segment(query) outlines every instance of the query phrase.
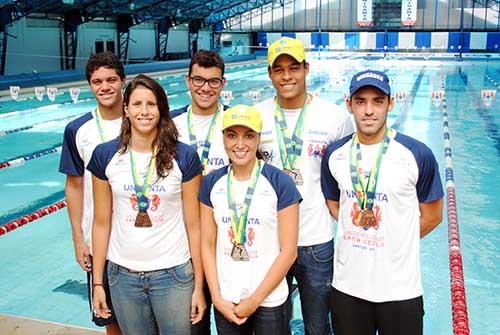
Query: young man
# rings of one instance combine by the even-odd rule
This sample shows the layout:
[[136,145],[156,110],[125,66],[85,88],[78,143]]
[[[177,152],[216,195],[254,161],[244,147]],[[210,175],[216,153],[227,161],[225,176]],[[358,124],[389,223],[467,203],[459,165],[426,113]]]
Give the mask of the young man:
[[294,180],[303,198],[300,208],[298,250],[298,256],[287,277],[290,285],[295,276],[298,286],[306,335],[322,335],[331,334],[329,322],[329,297],[331,289],[330,285],[333,271],[333,222],[321,193],[320,180],[321,159],[328,144],[353,132],[353,126],[348,113],[343,111],[336,105],[307,93],[306,78],[309,72],[309,65],[306,61],[304,47],[300,40],[284,37],[271,44],[268,53],[268,74],[276,91],[276,97],[263,101],[255,106],[262,114],[264,127],[261,137],[260,149],[269,163],[287,172]]
[[[100,143],[111,140],[117,137],[121,127],[123,103],[121,90],[125,82],[125,75],[124,68],[117,56],[109,52],[95,54],[89,59],[86,66],[86,76],[98,105],[96,109],[69,123],[65,128],[63,146],[59,168],[60,172],[66,174],[66,181],[65,190],[69,217],[71,225],[76,260],[83,270],[87,272],[89,298],[90,306],[93,286],[92,273],[91,230],[93,218],[93,204],[91,174],[85,168],[90,160],[94,148]],[[121,333],[113,313],[110,319],[99,318],[93,313],[92,321],[99,326],[105,326],[107,334],[121,334]],[[94,284],[104,284],[109,298],[109,289],[106,282]],[[111,306],[111,302],[108,298],[108,306]]]
[[[224,76],[225,66],[224,61],[218,53],[204,50],[200,50],[194,54],[191,60],[188,73],[185,78],[192,100],[191,104],[171,112],[175,124],[179,132],[179,140],[196,148],[204,170],[203,175],[229,164],[229,159],[224,149],[222,131],[222,121],[223,113],[226,107],[219,102],[219,97],[226,83]],[[191,326],[191,335],[210,335],[210,321],[211,299],[210,292],[205,281],[204,291],[207,307],[205,314],[201,322]]]
[[422,335],[424,309],[423,305],[419,258],[419,240],[435,228],[442,220],[443,192],[437,163],[431,150],[422,143],[387,127],[387,113],[391,111],[394,105],[387,76],[382,72],[367,70],[354,75],[350,85],[350,98],[347,102],[348,109],[353,114],[357,129],[356,133],[332,144],[328,148],[322,163],[321,185],[331,214],[337,219],[338,225],[335,249],[335,272],[332,285],[334,289],[331,300],[334,335],[373,335],[377,332],[383,335]]
[[229,163],[228,158],[223,146],[222,141],[221,123],[223,111],[227,108],[219,102],[219,97],[226,83],[224,76],[225,66],[224,61],[220,55],[214,52],[204,50],[200,50],[193,55],[189,67],[189,71],[185,78],[186,84],[189,90],[191,97],[191,104],[171,112],[174,121],[179,131],[180,136],[179,140],[196,148],[200,157],[204,170],[204,175]]

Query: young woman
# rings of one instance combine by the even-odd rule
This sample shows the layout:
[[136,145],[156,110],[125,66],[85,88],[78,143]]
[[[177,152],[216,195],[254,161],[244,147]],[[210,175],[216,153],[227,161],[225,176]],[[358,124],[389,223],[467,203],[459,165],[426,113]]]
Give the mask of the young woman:
[[102,317],[109,317],[109,312],[102,287],[105,260],[107,255],[109,262],[107,270],[112,301],[118,322],[124,334],[156,334],[156,328],[163,334],[189,334],[190,322],[195,323],[201,319],[205,306],[202,290],[203,278],[200,251],[199,204],[196,197],[200,185],[202,168],[196,152],[190,147],[177,141],[178,133],[169,113],[167,97],[162,87],[154,80],[144,75],[139,75],[130,82],[124,93],[124,118],[119,138],[97,146],[87,168],[92,172],[95,210],[92,235],[94,256],[93,272],[94,278],[94,290],[93,299],[94,313]]
[[202,254],[205,273],[215,309],[215,317],[218,334],[225,335],[239,334],[244,335],[283,334],[287,331],[286,303],[288,292],[285,276],[296,257],[298,229],[299,204],[301,197],[292,179],[283,172],[261,161],[257,151],[259,145],[262,123],[259,112],[254,107],[239,105],[227,110],[223,117],[223,142],[231,164],[213,172],[204,177],[200,193],[202,230]]

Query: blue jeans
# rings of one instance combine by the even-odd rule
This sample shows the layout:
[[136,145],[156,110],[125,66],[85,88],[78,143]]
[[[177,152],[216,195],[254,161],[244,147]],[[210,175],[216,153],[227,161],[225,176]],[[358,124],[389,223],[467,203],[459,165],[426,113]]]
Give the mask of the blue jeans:
[[134,272],[110,261],[108,265],[108,276],[114,310],[121,330],[126,335],[157,335],[157,328],[160,334],[177,335],[185,335],[190,333],[190,320],[191,300],[194,287],[194,275],[192,266],[190,261],[183,264],[162,270],[142,272]]
[[[333,240],[324,243],[310,246],[299,246],[297,258],[287,275],[287,281],[290,289],[294,276],[297,282],[300,298],[305,331],[305,335],[327,335],[332,334],[329,312],[330,298],[332,289],[331,284],[333,276],[333,261],[334,247]],[[293,302],[289,295],[289,300]]]
[[288,318],[286,315],[286,311],[290,309],[286,307],[287,301],[283,304],[275,307],[260,307],[250,316],[246,322],[239,326],[228,321],[218,310],[214,309],[217,332],[220,335],[285,335],[287,330],[287,322]]

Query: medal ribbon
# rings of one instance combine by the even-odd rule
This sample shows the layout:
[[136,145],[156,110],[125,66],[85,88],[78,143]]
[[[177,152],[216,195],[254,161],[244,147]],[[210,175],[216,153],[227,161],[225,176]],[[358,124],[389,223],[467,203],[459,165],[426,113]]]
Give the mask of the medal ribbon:
[[146,174],[143,179],[142,183],[139,184],[140,179],[138,174],[133,156],[132,150],[129,149],[131,165],[132,175],[133,177],[138,206],[140,212],[146,212],[149,207],[149,203],[148,199],[149,193],[149,188],[154,171],[156,159],[155,155],[151,158]]
[[308,94],[306,96],[306,100],[299,114],[295,128],[291,138],[290,137],[284,113],[276,98],[275,99],[275,111],[274,115],[276,131],[278,139],[279,150],[282,163],[284,170],[294,170],[298,165],[302,151],[303,140],[302,139],[302,133],[304,126],[304,120],[308,104],[307,103]]
[[[220,111],[224,109],[219,105],[216,110],[212,118],[208,132],[202,148],[202,153],[200,159],[202,165],[205,170],[208,159],[210,149],[213,139],[214,129],[220,118],[219,117]],[[187,121],[188,129],[190,144],[197,152],[198,150],[198,144],[196,136],[194,129],[192,125],[192,107],[191,104],[188,108],[187,117]]]
[[234,194],[233,187],[234,173],[230,165],[229,169],[227,183],[227,190],[228,206],[230,210],[230,219],[236,243],[240,243],[244,244],[246,241],[246,228],[249,210],[261,168],[261,164],[260,160],[257,160],[252,171],[252,177],[249,185],[247,189],[241,213],[242,215],[238,216],[238,212],[233,194]]
[[105,130],[103,123],[102,116],[101,118],[100,112],[98,108],[95,109],[96,121],[99,133],[101,140],[101,142],[105,142],[107,141],[106,138],[107,138]]
[[361,166],[362,158],[360,145],[358,137],[354,135],[351,145],[350,154],[350,169],[351,179],[355,192],[357,200],[362,210],[366,209],[371,210],[374,204],[375,194],[378,178],[382,157],[386,153],[390,140],[390,128],[387,128],[382,143],[380,143],[377,158],[372,169],[371,170],[367,180],[366,180]]

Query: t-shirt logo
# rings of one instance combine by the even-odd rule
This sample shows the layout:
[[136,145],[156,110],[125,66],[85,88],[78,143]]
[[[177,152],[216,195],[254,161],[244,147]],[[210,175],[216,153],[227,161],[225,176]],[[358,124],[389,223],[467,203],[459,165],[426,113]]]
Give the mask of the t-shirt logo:
[[[246,242],[245,244],[250,247],[252,245],[255,238],[255,232],[253,228],[254,227],[247,227],[246,234]],[[228,237],[232,245],[235,241],[234,233],[232,227],[233,226],[229,226],[228,233]]]
[[327,146],[326,144],[309,144],[308,149],[308,155],[311,157],[317,158],[321,158],[324,154],[326,150]]

